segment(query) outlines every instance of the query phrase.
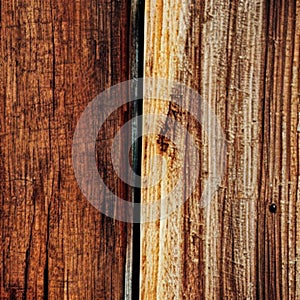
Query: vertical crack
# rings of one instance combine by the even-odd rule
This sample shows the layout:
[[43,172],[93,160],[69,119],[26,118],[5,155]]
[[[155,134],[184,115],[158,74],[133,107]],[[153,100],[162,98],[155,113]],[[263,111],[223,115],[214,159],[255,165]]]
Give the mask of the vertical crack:
[[47,224],[47,232],[46,245],[46,249],[45,253],[46,257],[44,271],[44,300],[46,300],[50,297],[48,297],[49,293],[49,253],[49,246],[50,228],[50,220],[51,206],[51,202],[50,202],[48,207]]
[[[131,28],[130,32],[131,36],[130,67],[130,74],[132,79],[142,78],[144,75],[144,20],[145,0],[133,0],[131,3]],[[135,222],[132,226],[132,234],[131,245],[132,249],[131,262],[131,288],[130,286],[131,294],[127,297],[136,300],[140,299],[140,224]],[[137,138],[142,130],[143,125],[141,119],[137,119],[133,123],[132,134],[131,138],[133,143],[132,148],[132,168],[135,173],[141,176],[142,144],[142,138]],[[143,99],[138,99],[132,103],[132,119],[143,114]],[[134,203],[141,203],[141,182],[134,182],[133,195],[133,199]],[[137,86],[138,90],[143,89],[143,86]]]

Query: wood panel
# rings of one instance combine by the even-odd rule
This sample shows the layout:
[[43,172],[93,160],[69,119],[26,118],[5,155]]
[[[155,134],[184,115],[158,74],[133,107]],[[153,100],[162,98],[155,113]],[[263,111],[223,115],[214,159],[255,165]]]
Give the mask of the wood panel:
[[[79,190],[73,171],[71,153],[72,138],[77,121],[88,103],[100,92],[114,84],[129,78],[129,47],[130,5],[127,0],[117,1],[89,0],[63,1],[49,0],[44,1],[6,0],[0,2],[0,116],[0,129],[1,231],[0,299],[124,299],[124,289],[126,255],[130,226],[106,217],[93,208]],[[109,169],[110,161],[101,147],[112,138],[112,133],[122,125],[127,108],[123,108],[110,118],[112,126],[105,128],[99,136],[98,155],[105,171]],[[121,195],[130,200],[130,194],[118,180],[110,183]]]
[[[199,184],[193,194],[184,205],[164,220],[143,224],[141,230],[141,299],[299,299],[300,274],[299,269],[300,238],[299,233],[299,132],[297,128],[299,107],[299,1],[204,1],[196,0],[190,1],[146,0],[145,23],[145,76],[164,78],[182,82],[198,91],[204,100],[208,102],[219,119],[225,132],[227,145],[226,164],[226,174],[218,190],[207,206],[201,208],[200,201],[210,164],[214,158],[209,155],[209,139],[202,128],[194,126],[187,113],[165,102],[144,100],[144,113],[164,114],[186,124],[199,142],[201,157],[201,169]],[[182,172],[178,166],[194,160],[196,150],[186,147],[182,162],[174,153],[174,144],[157,134],[144,139],[142,173],[145,177],[153,171],[151,160],[157,153],[167,159],[169,169],[162,181],[154,188],[145,189],[142,194],[142,203],[150,203],[166,195],[172,186],[171,179],[174,171]],[[161,127],[161,131],[176,136],[176,131],[165,122]],[[274,214],[268,209],[271,203],[276,204],[277,210]],[[174,198],[185,198],[184,190]],[[184,148],[186,138],[182,137],[181,142]],[[158,165],[156,172],[163,172]],[[163,209],[170,204],[163,202]],[[186,178],[185,185],[190,184]],[[147,216],[152,215],[149,209]]]
[[[132,266],[132,226],[106,217],[89,204],[78,188],[72,167],[71,146],[76,123],[87,104],[100,92],[116,83],[128,79],[130,74],[140,77],[142,60],[135,50],[141,49],[141,20],[136,11],[142,7],[141,1],[78,0],[74,2],[50,0],[42,1],[0,1],[0,126],[1,234],[0,299],[130,299],[140,290],[140,299],[299,299],[300,272],[299,197],[300,142],[299,97],[299,1],[238,0],[234,1],[196,0],[188,1],[146,0],[144,75],[148,77],[160,77],[182,82],[196,90],[211,107],[221,122],[227,140],[226,175],[208,205],[201,207],[201,195],[214,158],[209,155],[210,139],[201,127],[177,106],[144,99],[144,113],[161,113],[187,126],[195,138],[200,151],[200,167],[199,184],[188,201],[166,219],[141,225],[141,253],[140,286],[132,288],[132,280],[136,285],[138,273]],[[182,165],[196,162],[196,150],[185,145],[186,136],[180,136],[178,140],[185,150],[182,159],[171,140],[162,137],[164,131],[175,137],[179,133],[168,123],[162,123],[161,133],[144,139],[142,173],[144,178],[152,172],[151,160],[156,153],[166,158],[168,168],[167,175],[158,186],[142,191],[142,203],[158,200],[174,187],[174,174],[183,174]],[[114,134],[130,116],[139,112],[131,106],[116,111],[99,133],[96,151],[101,176],[105,177],[107,185],[120,196],[127,200],[136,195],[111,172],[109,149]],[[187,197],[183,190],[173,198],[179,200]],[[273,214],[268,207],[273,202],[278,210]],[[172,89],[171,98],[181,96],[176,89]],[[156,166],[155,172],[160,175],[162,168]],[[189,185],[189,180],[185,177],[182,185]],[[190,107],[197,108],[198,103],[190,103]],[[169,203],[164,203],[162,209],[167,209]]]

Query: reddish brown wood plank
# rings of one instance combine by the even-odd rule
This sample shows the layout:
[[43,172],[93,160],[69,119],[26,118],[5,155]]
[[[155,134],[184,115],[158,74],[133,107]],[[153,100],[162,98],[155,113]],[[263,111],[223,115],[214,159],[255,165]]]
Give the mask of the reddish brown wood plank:
[[[73,172],[71,156],[72,138],[77,120],[88,103],[100,92],[114,84],[127,79],[129,74],[129,1],[105,1],[99,0],[59,1],[53,0],[13,1],[1,1],[0,46],[0,99],[1,115],[0,120],[1,236],[0,299],[123,299],[127,237],[129,227],[124,223],[105,217],[89,204],[79,189]],[[112,131],[120,127],[125,108],[111,118],[114,128],[108,127],[99,139],[110,139]],[[113,185],[126,197],[127,191],[118,181]],[[108,158],[104,158],[104,165],[109,163]]]

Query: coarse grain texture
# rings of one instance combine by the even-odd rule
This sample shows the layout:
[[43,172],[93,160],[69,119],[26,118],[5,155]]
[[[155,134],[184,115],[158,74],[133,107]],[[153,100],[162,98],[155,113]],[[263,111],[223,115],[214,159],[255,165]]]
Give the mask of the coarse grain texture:
[[[1,234],[0,299],[123,299],[127,240],[130,226],[106,217],[93,208],[79,190],[73,171],[71,156],[72,138],[78,119],[88,103],[100,92],[114,84],[129,78],[129,1],[79,0],[74,1],[56,0],[0,0],[0,156]],[[96,151],[101,172],[107,175],[111,165],[107,149],[103,150],[126,117],[127,108],[123,107],[110,118],[110,124],[100,132]],[[129,201],[130,195],[125,186],[113,177],[108,177],[108,185]]]
[[[227,140],[226,173],[217,193],[213,196],[209,205],[201,208],[201,196],[209,170],[210,162],[214,158],[209,156],[209,139],[203,130],[178,108],[161,101],[144,100],[144,113],[163,113],[167,116],[172,116],[190,128],[199,143],[201,158],[201,168],[199,185],[188,201],[167,219],[141,225],[141,299],[300,299],[300,274],[299,261],[300,245],[299,224],[300,218],[299,157],[300,133],[296,131],[299,121],[299,55],[300,1],[272,1],[254,0],[234,1],[194,0],[190,1],[146,0],[145,23],[145,77],[160,77],[182,82],[197,90],[204,100],[208,102],[221,122]],[[169,170],[157,187],[144,190],[142,194],[142,202],[147,203],[160,199],[172,188],[174,172],[183,172],[185,161],[193,162],[196,150],[186,148],[181,161],[171,142],[158,134],[143,139],[142,174],[147,177],[153,170],[151,160],[156,153],[167,158]],[[161,132],[168,130],[175,136],[176,128],[169,128],[167,122],[161,125]],[[273,202],[277,205],[277,213],[271,213],[268,206]],[[169,203],[162,203],[162,214]],[[185,137],[181,137],[181,146],[185,147]],[[183,189],[177,198],[185,198]],[[154,172],[162,172],[158,166]]]

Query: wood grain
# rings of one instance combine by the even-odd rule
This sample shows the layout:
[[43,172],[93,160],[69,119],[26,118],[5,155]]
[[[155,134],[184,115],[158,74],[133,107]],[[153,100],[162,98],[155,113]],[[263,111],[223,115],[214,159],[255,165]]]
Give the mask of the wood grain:
[[[1,231],[0,299],[123,299],[124,293],[126,250],[130,238],[127,234],[130,226],[101,215],[84,197],[78,187],[73,172],[71,157],[72,138],[77,121],[89,101],[106,88],[129,78],[129,28],[130,6],[127,1],[80,0],[72,1],[7,0],[1,1],[0,36],[0,129]],[[99,135],[100,156],[107,154],[102,149],[103,143],[110,140],[113,132],[121,126],[127,111],[126,106],[112,116],[111,125]],[[123,197],[130,193],[119,181],[114,181],[113,186]],[[110,163],[108,157],[102,157],[103,168],[109,169]]]
[[[227,161],[226,174],[221,185],[208,206],[201,208],[199,204],[209,165],[208,139],[203,130],[192,123],[184,113],[161,102],[144,101],[144,113],[162,113],[168,116],[173,115],[190,127],[196,137],[200,140],[201,162],[200,184],[188,201],[167,219],[142,225],[141,236],[141,299],[300,299],[299,255],[300,251],[299,220],[299,134],[297,130],[299,106],[299,1],[196,1],[146,0],[145,41],[145,77],[160,77],[182,82],[195,89],[211,105],[219,119],[225,132],[227,141]],[[183,167],[183,162],[176,157],[171,143],[157,134],[144,140],[142,173],[145,177],[151,173],[151,160],[156,153],[170,160],[168,166],[170,170],[159,185],[143,191],[142,200],[146,204],[166,195],[171,185],[171,177],[176,165]],[[196,149],[186,149],[183,161],[192,160]],[[271,213],[268,206],[272,203],[277,204],[277,213]],[[162,132],[167,128],[176,136],[175,130],[162,123]],[[185,197],[184,191],[176,197]],[[167,151],[162,151],[162,143]]]
[[[76,123],[88,103],[104,89],[141,73],[141,50],[142,25],[137,17],[142,1],[116,0],[112,1],[96,0],[61,1],[55,0],[5,0],[0,2],[0,187],[1,194],[0,218],[0,299],[131,299],[140,290],[140,299],[300,299],[300,213],[299,198],[300,143],[299,58],[300,0],[237,0],[233,1],[199,0],[145,0],[145,35],[144,76],[159,77],[182,82],[196,90],[210,105],[222,124],[227,140],[226,175],[209,205],[202,209],[200,200],[213,158],[209,156],[209,137],[187,112],[174,105],[144,99],[144,113],[161,113],[187,126],[194,136],[200,150],[201,168],[199,184],[188,201],[166,219],[141,225],[141,274],[133,273],[132,226],[106,217],[93,208],[79,190],[72,168],[71,145]],[[184,150],[183,160],[171,140],[163,137],[163,131],[174,137],[179,133],[167,123],[162,123],[160,133],[143,139],[142,176],[151,176],[153,155],[158,154],[166,158],[168,168],[166,177],[156,187],[143,190],[141,201],[149,204],[167,194],[184,170],[182,166],[196,161],[195,149],[186,146],[186,135],[178,138]],[[121,107],[112,115],[99,133],[96,149],[99,173],[116,194],[130,201],[136,194],[122,183],[112,171],[109,150],[114,134],[132,115],[138,114],[137,107]],[[173,200],[183,199],[186,195],[183,189]],[[276,214],[269,211],[271,202],[277,205]],[[180,92],[173,88],[169,97],[178,97]],[[131,288],[139,274],[141,286]],[[167,209],[169,204],[164,202],[161,209]],[[191,107],[197,108],[198,103],[190,103]],[[158,167],[155,171],[158,175],[162,170]]]

